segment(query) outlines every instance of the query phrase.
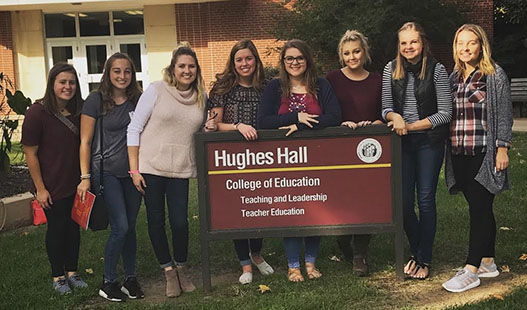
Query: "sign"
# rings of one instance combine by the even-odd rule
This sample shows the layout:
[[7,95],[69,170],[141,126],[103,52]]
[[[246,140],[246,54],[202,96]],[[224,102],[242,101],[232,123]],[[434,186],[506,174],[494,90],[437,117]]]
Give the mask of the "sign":
[[392,223],[391,200],[391,167],[390,136],[370,138],[352,136],[348,137],[248,142],[207,143],[207,158],[210,205],[210,225],[212,231],[235,229],[254,229],[258,228],[383,223]]
[[249,238],[381,233],[391,232],[396,234],[396,271],[398,279],[402,279],[403,241],[401,202],[401,181],[400,138],[383,125],[376,125],[353,130],[346,127],[336,127],[319,130],[308,130],[296,132],[290,137],[285,137],[285,130],[258,130],[258,140],[248,142],[237,132],[196,133],[195,137],[200,211],[200,228],[204,289],[211,291],[208,241],[222,239],[240,239]]

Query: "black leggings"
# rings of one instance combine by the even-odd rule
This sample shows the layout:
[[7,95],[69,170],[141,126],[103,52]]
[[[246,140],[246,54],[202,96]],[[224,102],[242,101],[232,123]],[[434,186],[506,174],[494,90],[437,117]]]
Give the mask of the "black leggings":
[[51,267],[53,277],[65,276],[65,272],[72,272],[77,271],[79,252],[80,237],[79,226],[71,218],[71,213],[74,197],[74,195],[60,200],[54,201],[49,209],[45,209],[45,213],[47,218],[47,230],[45,239],[47,252]]
[[480,169],[485,153],[481,153],[474,156],[465,156],[463,155],[453,156],[453,165],[456,181],[456,186],[461,189],[469,205],[470,224],[469,245],[469,249],[466,263],[479,268],[482,257],[495,257],[496,224],[493,212],[493,202],[495,195],[491,193],[483,186],[479,182],[474,179]]

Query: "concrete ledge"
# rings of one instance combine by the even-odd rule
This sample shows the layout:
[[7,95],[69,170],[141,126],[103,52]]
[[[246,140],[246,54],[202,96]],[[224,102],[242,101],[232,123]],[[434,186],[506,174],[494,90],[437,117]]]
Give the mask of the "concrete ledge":
[[31,202],[34,198],[33,194],[27,192],[13,196],[0,199],[0,227],[1,227],[5,216],[6,220],[5,225],[2,231],[11,230],[19,227],[31,225],[33,216],[31,206]]

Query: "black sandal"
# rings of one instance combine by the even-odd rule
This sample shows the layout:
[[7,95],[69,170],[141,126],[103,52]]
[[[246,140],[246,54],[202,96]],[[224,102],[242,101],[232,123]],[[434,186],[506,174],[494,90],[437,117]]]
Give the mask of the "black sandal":
[[[404,274],[410,277],[412,277],[415,272],[417,271],[418,267],[418,263],[416,257],[412,255],[409,259],[408,261],[403,268],[403,270]],[[408,272],[404,271],[404,267],[405,268],[410,265],[409,270],[411,266],[414,266],[414,268],[413,272]]]
[[[411,277],[413,279],[420,280],[424,280],[429,278],[431,270],[431,268],[430,264],[418,262],[417,265],[417,267],[415,271]],[[425,270],[426,267],[427,272],[425,276],[423,277],[417,277],[416,275],[421,269],[424,270]]]

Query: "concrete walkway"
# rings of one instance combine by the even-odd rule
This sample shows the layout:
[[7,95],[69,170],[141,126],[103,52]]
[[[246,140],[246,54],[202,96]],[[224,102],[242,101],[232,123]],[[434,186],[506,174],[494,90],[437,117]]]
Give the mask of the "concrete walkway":
[[515,120],[514,118],[513,126],[512,130],[515,131],[523,132],[527,132],[527,118],[516,118]]

